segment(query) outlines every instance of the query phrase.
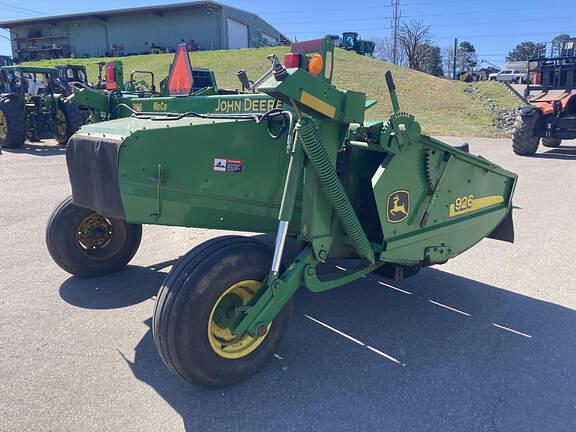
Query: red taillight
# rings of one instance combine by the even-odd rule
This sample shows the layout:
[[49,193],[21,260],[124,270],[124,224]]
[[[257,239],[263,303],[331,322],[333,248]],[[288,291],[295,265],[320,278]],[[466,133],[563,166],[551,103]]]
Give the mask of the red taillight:
[[106,65],[106,88],[109,90],[114,90],[117,88],[117,84],[115,80],[115,70],[116,68],[114,63],[111,63]]
[[284,56],[284,66],[287,68],[296,68],[300,67],[300,55],[296,53],[289,53]]

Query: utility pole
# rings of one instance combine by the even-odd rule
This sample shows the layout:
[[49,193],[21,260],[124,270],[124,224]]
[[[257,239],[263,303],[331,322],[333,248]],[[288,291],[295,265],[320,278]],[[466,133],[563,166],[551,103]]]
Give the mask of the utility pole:
[[392,20],[393,44],[393,64],[397,64],[398,58],[397,51],[398,53],[398,30],[400,22],[400,0],[391,0],[392,4],[393,12]]

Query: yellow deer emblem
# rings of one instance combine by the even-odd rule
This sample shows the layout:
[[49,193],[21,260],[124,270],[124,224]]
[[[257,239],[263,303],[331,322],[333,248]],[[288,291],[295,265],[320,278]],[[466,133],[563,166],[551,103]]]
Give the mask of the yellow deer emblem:
[[398,194],[397,194],[393,196],[393,206],[390,210],[390,211],[393,215],[397,215],[399,213],[406,215],[408,214],[404,204],[400,202],[400,198]]
[[393,223],[398,223],[403,221],[409,216],[410,208],[410,196],[408,191],[404,190],[397,190],[388,195],[387,204],[387,218],[388,222]]

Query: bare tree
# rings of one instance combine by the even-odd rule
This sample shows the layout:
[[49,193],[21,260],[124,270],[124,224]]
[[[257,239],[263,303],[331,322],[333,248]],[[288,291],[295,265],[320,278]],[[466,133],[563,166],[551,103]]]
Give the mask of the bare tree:
[[401,51],[405,54],[409,68],[417,70],[424,70],[426,63],[428,52],[427,48],[431,43],[430,26],[424,24],[422,20],[413,20],[408,23],[403,23],[399,30],[399,40]]
[[[392,38],[388,37],[384,37],[382,38],[374,39],[376,47],[375,48],[374,57],[378,59],[389,63],[393,63],[393,43]],[[401,66],[406,65],[406,58],[404,54],[403,49],[397,53],[397,64]]]
[[443,65],[444,75],[449,78],[453,77],[452,76],[454,57],[454,48],[451,46],[447,47],[445,47],[442,51]]
[[387,62],[391,62],[392,58],[392,46],[390,38],[384,37],[380,38],[374,39],[375,45],[374,57],[380,60],[386,61]]

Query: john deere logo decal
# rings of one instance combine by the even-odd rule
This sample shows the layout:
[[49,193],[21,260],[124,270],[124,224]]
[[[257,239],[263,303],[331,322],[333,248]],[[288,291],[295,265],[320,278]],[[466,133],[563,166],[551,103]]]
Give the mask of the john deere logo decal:
[[410,195],[408,191],[404,190],[398,190],[389,194],[387,198],[387,218],[388,222],[393,223],[399,223],[405,220],[409,216],[410,208]]

